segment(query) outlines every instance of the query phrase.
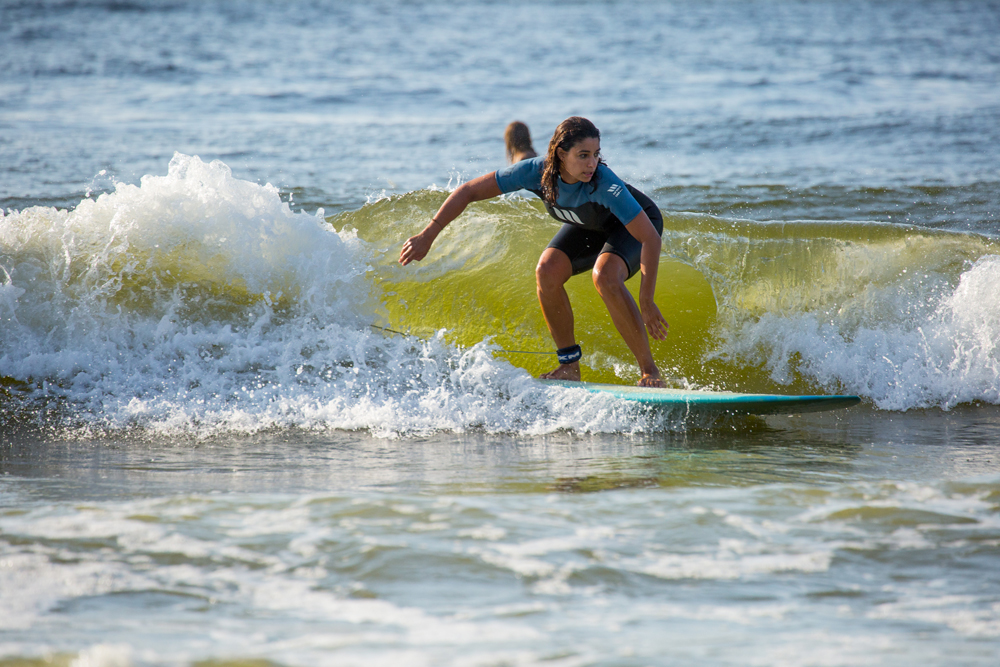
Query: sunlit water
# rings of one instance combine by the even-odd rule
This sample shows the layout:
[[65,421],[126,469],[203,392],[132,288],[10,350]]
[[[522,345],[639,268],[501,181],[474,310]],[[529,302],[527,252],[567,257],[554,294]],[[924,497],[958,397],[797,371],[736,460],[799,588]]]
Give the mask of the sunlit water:
[[[984,2],[461,3],[3,3],[0,15],[0,665],[948,665],[993,665],[1000,645],[1000,407],[1000,162],[994,149],[1000,139],[1000,5]],[[658,301],[673,327],[656,358],[678,386],[746,391],[859,394],[863,405],[835,413],[747,420],[654,410],[531,381],[554,361],[534,296],[533,265],[555,227],[530,196],[478,204],[451,226],[425,262],[401,269],[395,262],[401,240],[423,226],[454,184],[503,165],[502,127],[515,117],[528,122],[541,149],[555,124],[572,113],[595,120],[611,167],[656,199],[666,219]],[[570,284],[588,379],[634,383],[638,371],[585,276]]]

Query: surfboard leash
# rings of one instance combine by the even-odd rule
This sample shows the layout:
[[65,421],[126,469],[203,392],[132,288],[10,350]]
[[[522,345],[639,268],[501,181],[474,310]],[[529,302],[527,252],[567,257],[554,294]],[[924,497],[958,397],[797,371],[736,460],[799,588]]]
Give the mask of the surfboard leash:
[[[553,352],[528,351],[500,349],[501,352],[512,354],[524,354],[547,355],[551,355]],[[387,332],[400,335],[412,335],[386,327],[379,326],[371,323],[369,326],[376,329]]]

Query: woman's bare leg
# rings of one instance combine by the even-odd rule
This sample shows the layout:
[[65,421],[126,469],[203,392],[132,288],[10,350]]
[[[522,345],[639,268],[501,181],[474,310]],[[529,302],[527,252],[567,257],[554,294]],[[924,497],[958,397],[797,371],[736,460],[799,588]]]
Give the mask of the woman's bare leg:
[[625,281],[628,277],[628,269],[624,259],[612,253],[604,253],[599,256],[593,271],[593,281],[606,306],[617,329],[638,362],[642,376],[638,384],[642,386],[660,387],[664,386],[650,348],[648,335],[638,306],[630,293],[625,286]]
[[[536,270],[536,281],[538,298],[545,321],[555,344],[560,349],[575,345],[574,322],[572,308],[564,286],[566,282],[572,275],[572,264],[569,258],[563,251],[553,248],[546,248],[539,260]],[[544,379],[558,379],[579,381],[581,377],[578,360],[569,364],[561,364],[555,369],[539,376]]]

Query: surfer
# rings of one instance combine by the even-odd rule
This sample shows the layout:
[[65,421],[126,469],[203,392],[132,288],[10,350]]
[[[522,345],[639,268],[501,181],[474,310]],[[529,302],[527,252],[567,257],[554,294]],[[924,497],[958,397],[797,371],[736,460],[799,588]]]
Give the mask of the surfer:
[[[488,199],[524,188],[540,196],[549,215],[564,223],[540,257],[536,270],[537,295],[545,321],[557,348],[558,367],[540,377],[547,379],[580,380],[581,347],[575,341],[573,312],[564,284],[572,276],[592,269],[593,282],[605,304],[619,333],[635,356],[641,372],[640,386],[665,386],[650,349],[649,336],[661,341],[666,338],[668,325],[654,301],[663,222],[658,208],[647,196],[618,178],[600,156],[600,131],[586,118],[571,117],[559,124],[549,144],[546,156],[527,159],[457,186],[424,229],[404,243],[398,261],[403,265],[423,259],[442,230],[473,202]],[[625,286],[625,280],[641,270],[638,306]]]
[[526,124],[520,121],[513,121],[506,128],[504,134],[505,143],[508,162],[512,164],[527,159],[537,157],[537,153],[533,147],[529,130]]

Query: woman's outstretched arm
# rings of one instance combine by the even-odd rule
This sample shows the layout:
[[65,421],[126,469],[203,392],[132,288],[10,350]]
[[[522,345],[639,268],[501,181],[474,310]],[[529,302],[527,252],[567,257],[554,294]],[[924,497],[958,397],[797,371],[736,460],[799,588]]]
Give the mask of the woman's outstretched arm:
[[452,193],[451,193],[427,226],[418,234],[409,238],[403,245],[398,262],[404,266],[413,261],[420,261],[426,256],[439,233],[465,210],[467,206],[473,202],[492,198],[502,194],[496,180],[495,171],[458,186]]

